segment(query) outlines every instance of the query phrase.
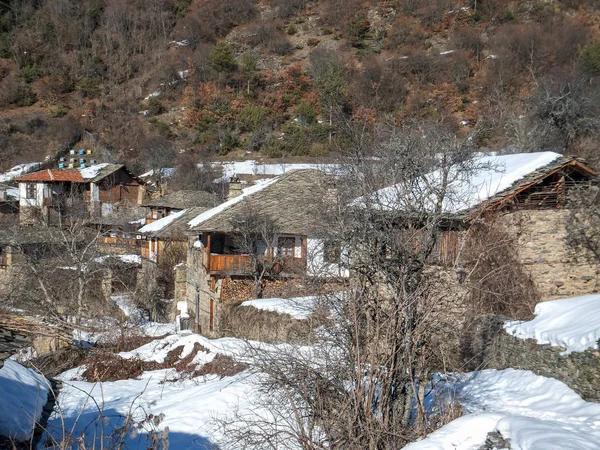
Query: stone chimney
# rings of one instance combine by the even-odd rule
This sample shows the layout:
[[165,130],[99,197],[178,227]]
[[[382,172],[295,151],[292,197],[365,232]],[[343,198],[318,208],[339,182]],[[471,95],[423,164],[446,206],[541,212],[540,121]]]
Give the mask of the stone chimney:
[[242,194],[242,188],[241,183],[239,177],[238,177],[234,175],[230,178],[229,183],[229,190],[227,198],[227,200],[230,200]]

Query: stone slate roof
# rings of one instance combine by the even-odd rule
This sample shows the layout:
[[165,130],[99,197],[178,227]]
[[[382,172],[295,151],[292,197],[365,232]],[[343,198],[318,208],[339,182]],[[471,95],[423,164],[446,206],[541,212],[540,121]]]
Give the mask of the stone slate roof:
[[328,193],[328,189],[333,187],[332,177],[317,169],[303,169],[288,172],[280,176],[277,181],[217,214],[190,230],[198,233],[207,231],[229,233],[234,231],[232,222],[247,214],[248,210],[270,217],[273,221],[281,234],[311,235],[318,224],[316,208],[319,203]]
[[142,225],[130,223],[146,217],[146,210],[140,206],[132,206],[130,207],[115,211],[108,215],[103,217],[93,217],[88,220],[87,223],[93,225],[99,225],[121,227],[139,228]]
[[[64,231],[54,227],[41,228],[27,227],[21,227],[17,226],[15,227],[0,228],[0,246],[8,246],[59,243],[64,243]],[[77,236],[77,240],[80,241],[93,238],[95,232],[86,230],[81,236]]]
[[193,207],[186,210],[182,215],[160,230],[147,234],[148,237],[155,238],[175,240],[183,240],[187,239],[186,234],[189,230],[188,222],[200,214],[210,209],[211,208],[199,206],[200,207]]
[[549,164],[534,171],[514,183],[508,188],[499,192],[481,204],[476,206],[468,215],[467,220],[472,217],[472,215],[475,211],[479,211],[493,207],[502,203],[517,194],[535,185],[554,173],[572,167],[575,169],[588,174],[590,178],[595,178],[597,175],[592,168],[588,165],[586,161],[581,158],[566,156],[561,156]]
[[218,205],[218,200],[215,194],[205,191],[182,190],[174,192],[153,200],[144,205],[147,207],[162,207],[176,209],[185,209],[195,207],[206,207],[211,208]]

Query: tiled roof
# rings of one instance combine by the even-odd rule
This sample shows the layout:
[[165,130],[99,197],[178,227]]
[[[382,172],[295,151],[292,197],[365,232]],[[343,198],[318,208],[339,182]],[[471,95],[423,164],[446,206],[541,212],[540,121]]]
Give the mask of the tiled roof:
[[80,183],[97,182],[116,172],[122,168],[141,185],[145,183],[134,176],[123,164],[109,164],[103,163],[84,168],[70,169],[48,169],[28,174],[15,179],[18,182],[71,182]]
[[88,181],[83,178],[79,169],[69,169],[65,170],[53,169],[47,169],[37,172],[31,173],[15,179],[18,182],[49,182],[53,181],[62,182],[78,182],[82,183]]

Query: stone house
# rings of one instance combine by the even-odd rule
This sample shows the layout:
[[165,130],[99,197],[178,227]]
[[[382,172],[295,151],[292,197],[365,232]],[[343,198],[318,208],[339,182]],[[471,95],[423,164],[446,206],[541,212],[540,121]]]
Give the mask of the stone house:
[[[464,259],[466,251],[472,243],[469,230],[476,224],[493,222],[502,227],[515,242],[519,261],[530,276],[541,299],[546,300],[595,292],[599,289],[598,278],[600,266],[587,262],[573,254],[566,244],[566,223],[574,193],[597,188],[597,174],[583,160],[550,152],[501,155],[479,155],[486,164],[458,184],[449,188],[449,197],[457,200],[446,205],[447,227],[442,234],[434,255],[443,266],[456,269],[470,271],[470,261]],[[394,191],[392,186],[375,192],[373,198],[384,199],[386,207],[394,203]]]
[[215,195],[205,191],[177,191],[153,200],[145,204],[146,212],[145,225],[137,231],[141,243],[142,271],[141,282],[146,283],[144,287],[140,286],[140,290],[146,290],[150,289],[160,293],[163,298],[174,298],[181,301],[184,297],[185,281],[185,264],[188,240],[187,233],[188,223],[191,219],[213,207],[219,201]]
[[0,185],[0,224],[9,224],[16,223],[18,220],[19,206],[18,189],[5,185]]
[[[218,329],[219,307],[230,300],[223,292],[232,290],[231,285],[257,282],[257,276],[264,282],[271,280],[287,280],[307,278],[321,278],[334,279],[350,275],[341,263],[342,253],[341,249],[319,237],[318,202],[334,190],[333,179],[320,170],[307,169],[290,171],[280,176],[267,180],[263,180],[233,196],[226,202],[197,216],[190,221],[188,233],[190,237],[187,256],[187,274],[186,285],[188,308],[200,333],[211,333]],[[248,228],[252,222],[259,225],[260,229]]]
[[18,184],[19,192],[19,220],[21,224],[30,224],[38,220],[51,225],[59,224],[61,219],[69,216],[102,217],[111,214],[118,206],[126,204],[133,205],[138,205],[143,202],[145,191],[143,181],[136,177],[122,164],[111,164],[103,163],[84,168],[74,169],[48,169],[28,174],[15,179]]
[[219,202],[215,194],[205,191],[182,190],[173,192],[152,200],[143,205],[147,211],[145,224],[149,224],[155,221],[186,209],[202,206],[208,208],[216,206]]

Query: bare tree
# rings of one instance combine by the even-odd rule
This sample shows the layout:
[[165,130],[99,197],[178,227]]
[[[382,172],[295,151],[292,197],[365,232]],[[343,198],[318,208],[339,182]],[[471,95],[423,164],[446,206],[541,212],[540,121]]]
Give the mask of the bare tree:
[[276,253],[278,234],[278,230],[274,220],[270,217],[261,213],[250,205],[246,204],[244,209],[239,215],[232,219],[232,225],[234,232],[234,244],[238,252],[248,255],[250,259],[249,268],[252,274],[254,286],[254,294],[255,298],[261,298],[263,289],[263,281],[268,277],[276,275],[281,258]]
[[266,375],[262,387],[269,395],[269,412],[279,419],[269,426],[259,427],[262,432],[252,433],[253,427],[233,428],[232,433],[250,448],[289,448],[292,441],[303,449],[332,448],[401,449],[416,431],[425,432],[431,424],[424,405],[427,384],[433,371],[444,367],[444,356],[436,347],[444,320],[432,313],[446,294],[435,287],[437,264],[434,251],[441,235],[451,224],[452,213],[468,206],[468,181],[473,172],[482,169],[472,156],[471,139],[461,139],[435,126],[410,130],[394,128],[386,133],[386,138],[366,152],[357,145],[338,184],[337,195],[325,196],[321,209],[324,239],[341,244],[345,256],[337,262],[350,271],[351,276],[341,281],[341,292],[323,295],[318,303],[329,311],[329,322],[320,329],[318,341],[311,349],[254,350],[257,368]]

